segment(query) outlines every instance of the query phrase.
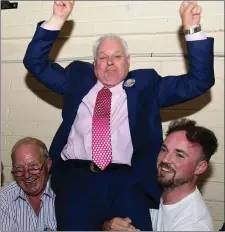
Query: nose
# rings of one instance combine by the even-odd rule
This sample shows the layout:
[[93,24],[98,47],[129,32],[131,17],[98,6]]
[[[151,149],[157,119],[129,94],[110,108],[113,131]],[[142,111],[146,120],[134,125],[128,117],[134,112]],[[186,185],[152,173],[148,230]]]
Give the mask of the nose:
[[113,58],[112,57],[108,57],[108,61],[107,59],[108,63],[107,61],[108,65],[113,65],[114,63]]
[[24,172],[24,176],[27,180],[31,175],[26,168]]
[[162,158],[162,161],[166,163],[171,163],[173,158],[173,156],[172,152],[168,152],[164,154]]

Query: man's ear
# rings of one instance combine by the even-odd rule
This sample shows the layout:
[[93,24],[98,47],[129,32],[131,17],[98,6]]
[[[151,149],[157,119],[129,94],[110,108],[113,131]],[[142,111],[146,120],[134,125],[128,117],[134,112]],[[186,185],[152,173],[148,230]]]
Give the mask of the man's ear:
[[47,163],[48,171],[51,169],[52,165],[52,159],[50,158],[48,158]]
[[200,175],[206,171],[208,167],[208,162],[205,160],[203,160],[199,162],[197,166],[194,174],[199,176]]
[[96,66],[96,57],[93,62],[93,65]]
[[128,65],[130,68],[130,55],[127,57],[128,61]]

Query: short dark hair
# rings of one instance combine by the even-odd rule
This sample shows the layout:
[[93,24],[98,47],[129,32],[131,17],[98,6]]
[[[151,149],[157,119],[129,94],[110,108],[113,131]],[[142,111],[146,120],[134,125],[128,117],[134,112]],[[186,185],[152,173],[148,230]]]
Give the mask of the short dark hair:
[[196,121],[184,118],[178,120],[172,121],[169,125],[166,135],[167,136],[174,132],[179,131],[184,131],[186,132],[186,136],[189,142],[194,143],[201,145],[203,151],[202,158],[202,159],[207,161],[208,162],[213,154],[217,151],[218,146],[218,142],[214,132],[204,127],[200,126],[198,126]]

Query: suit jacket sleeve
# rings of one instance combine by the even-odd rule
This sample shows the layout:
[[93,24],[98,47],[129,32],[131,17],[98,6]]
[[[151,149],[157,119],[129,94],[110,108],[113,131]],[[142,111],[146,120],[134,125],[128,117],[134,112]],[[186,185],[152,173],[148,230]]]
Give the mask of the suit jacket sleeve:
[[214,74],[214,65],[213,50],[213,46],[214,38],[207,38],[206,40],[190,41],[187,42],[188,57],[189,63],[189,68],[187,74],[182,75],[178,76],[170,76],[162,77],[155,73],[157,81],[156,86],[157,90],[157,94],[160,107],[166,107],[184,102],[197,97],[206,92],[209,88],[213,86],[215,81]]
[[68,85],[68,74],[71,67],[71,64],[64,68],[57,63],[51,62],[49,58],[50,51],[60,31],[51,31],[44,29],[39,26],[43,23],[41,22],[37,24],[37,28],[33,38],[29,44],[23,61],[24,65],[29,72],[37,78],[41,82],[46,86],[52,90],[60,94],[64,94],[66,92]]

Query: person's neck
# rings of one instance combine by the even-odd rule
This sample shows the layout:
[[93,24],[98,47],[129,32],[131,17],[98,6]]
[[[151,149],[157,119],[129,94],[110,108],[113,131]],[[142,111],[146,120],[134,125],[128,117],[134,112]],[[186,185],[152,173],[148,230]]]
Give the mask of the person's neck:
[[162,202],[165,206],[166,205],[174,204],[180,201],[190,194],[195,191],[196,187],[196,185],[194,184],[185,184],[183,185],[178,187],[172,188],[164,188],[163,191],[161,198],[162,198]]
[[35,196],[27,195],[27,199],[28,201],[32,207],[36,215],[38,216],[40,211],[41,201],[41,199],[40,198],[42,194],[42,193]]
[[110,85],[104,84],[103,83],[104,87],[108,88],[112,88],[116,86],[117,85]]
[[41,208],[41,197],[43,194],[45,190],[47,182],[48,179],[47,179],[45,184],[43,185],[45,186],[38,194],[34,195],[26,195],[28,201],[32,207],[36,215],[38,216]]

